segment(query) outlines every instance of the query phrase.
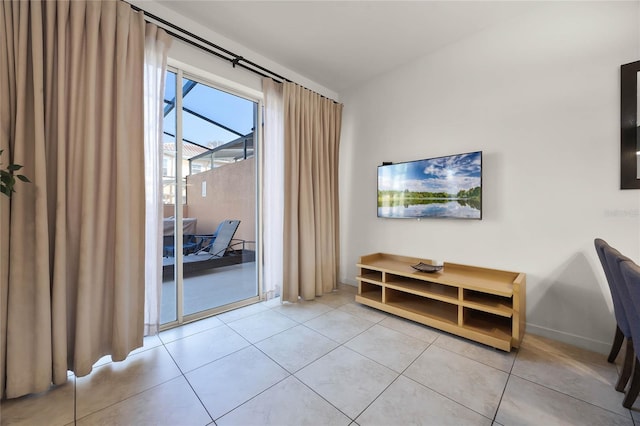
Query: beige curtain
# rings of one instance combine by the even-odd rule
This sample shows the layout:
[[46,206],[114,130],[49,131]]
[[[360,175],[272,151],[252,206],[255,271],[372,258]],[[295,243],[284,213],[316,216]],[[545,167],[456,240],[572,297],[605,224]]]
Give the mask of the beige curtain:
[[132,349],[141,346],[143,338],[145,202],[143,147],[143,76],[145,23],[142,15],[133,12],[128,4],[118,1],[32,1],[0,1],[0,114],[2,148],[6,149],[2,159],[25,165],[22,171],[33,183],[19,185],[12,199],[1,198],[0,294],[2,305],[0,383],[4,397],[10,398],[47,389],[52,384],[64,383],[69,369],[80,376],[88,374],[98,357],[111,353],[113,360],[123,360]]
[[311,300],[336,288],[339,263],[338,157],[342,110],[342,105],[293,83],[284,83],[283,89],[285,166],[284,231],[284,263],[282,300],[295,302],[299,299]]

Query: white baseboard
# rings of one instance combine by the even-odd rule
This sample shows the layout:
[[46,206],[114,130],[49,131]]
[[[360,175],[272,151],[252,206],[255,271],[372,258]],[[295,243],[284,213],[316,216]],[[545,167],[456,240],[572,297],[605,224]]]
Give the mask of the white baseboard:
[[613,336],[611,342],[603,342],[594,340],[586,337],[551,329],[533,324],[527,323],[526,326],[526,333],[538,335],[586,349],[606,355],[610,352]]
[[354,279],[343,279],[340,281],[344,284],[350,285],[353,286],[358,287],[358,282]]

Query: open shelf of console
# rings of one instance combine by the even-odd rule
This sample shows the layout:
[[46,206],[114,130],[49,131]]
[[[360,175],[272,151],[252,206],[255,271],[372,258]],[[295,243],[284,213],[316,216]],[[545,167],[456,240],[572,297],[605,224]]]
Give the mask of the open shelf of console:
[[522,273],[450,263],[445,263],[441,271],[432,273],[418,272],[410,266],[422,262],[431,264],[430,260],[380,253],[360,257],[357,302],[506,351],[519,346],[524,334],[525,316],[526,275]]

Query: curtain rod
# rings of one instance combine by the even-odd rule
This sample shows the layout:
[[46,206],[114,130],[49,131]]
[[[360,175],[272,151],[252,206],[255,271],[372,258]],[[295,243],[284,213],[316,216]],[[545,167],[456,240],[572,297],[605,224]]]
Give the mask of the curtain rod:
[[[182,28],[155,15],[154,15],[139,7],[129,3],[132,9],[136,11],[142,12],[145,18],[149,23],[150,20],[157,21],[152,23],[160,23],[162,28],[170,35],[193,46],[197,47],[213,55],[230,62],[234,68],[237,66],[257,74],[263,77],[269,77],[276,80],[291,82],[292,81],[237,54],[232,52]],[[195,42],[185,36],[191,37],[200,43]],[[201,43],[210,47],[204,47]]]
[[[263,77],[270,78],[280,83],[285,82],[295,83],[293,81],[255,63],[239,55],[213,43],[191,32],[161,18],[135,5],[128,3],[133,10],[143,13],[145,20],[154,24],[161,23],[160,27],[172,36],[217,57],[231,62],[233,67],[240,67]],[[338,104],[338,102],[310,89],[304,88],[318,94],[322,97],[329,99]],[[199,43],[192,40],[196,39]]]

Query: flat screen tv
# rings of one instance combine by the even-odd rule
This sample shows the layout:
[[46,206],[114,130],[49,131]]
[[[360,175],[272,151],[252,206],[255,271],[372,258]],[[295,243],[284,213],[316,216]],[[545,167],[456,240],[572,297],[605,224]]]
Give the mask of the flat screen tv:
[[482,151],[468,153],[378,166],[377,215],[382,218],[437,218],[482,219]]

